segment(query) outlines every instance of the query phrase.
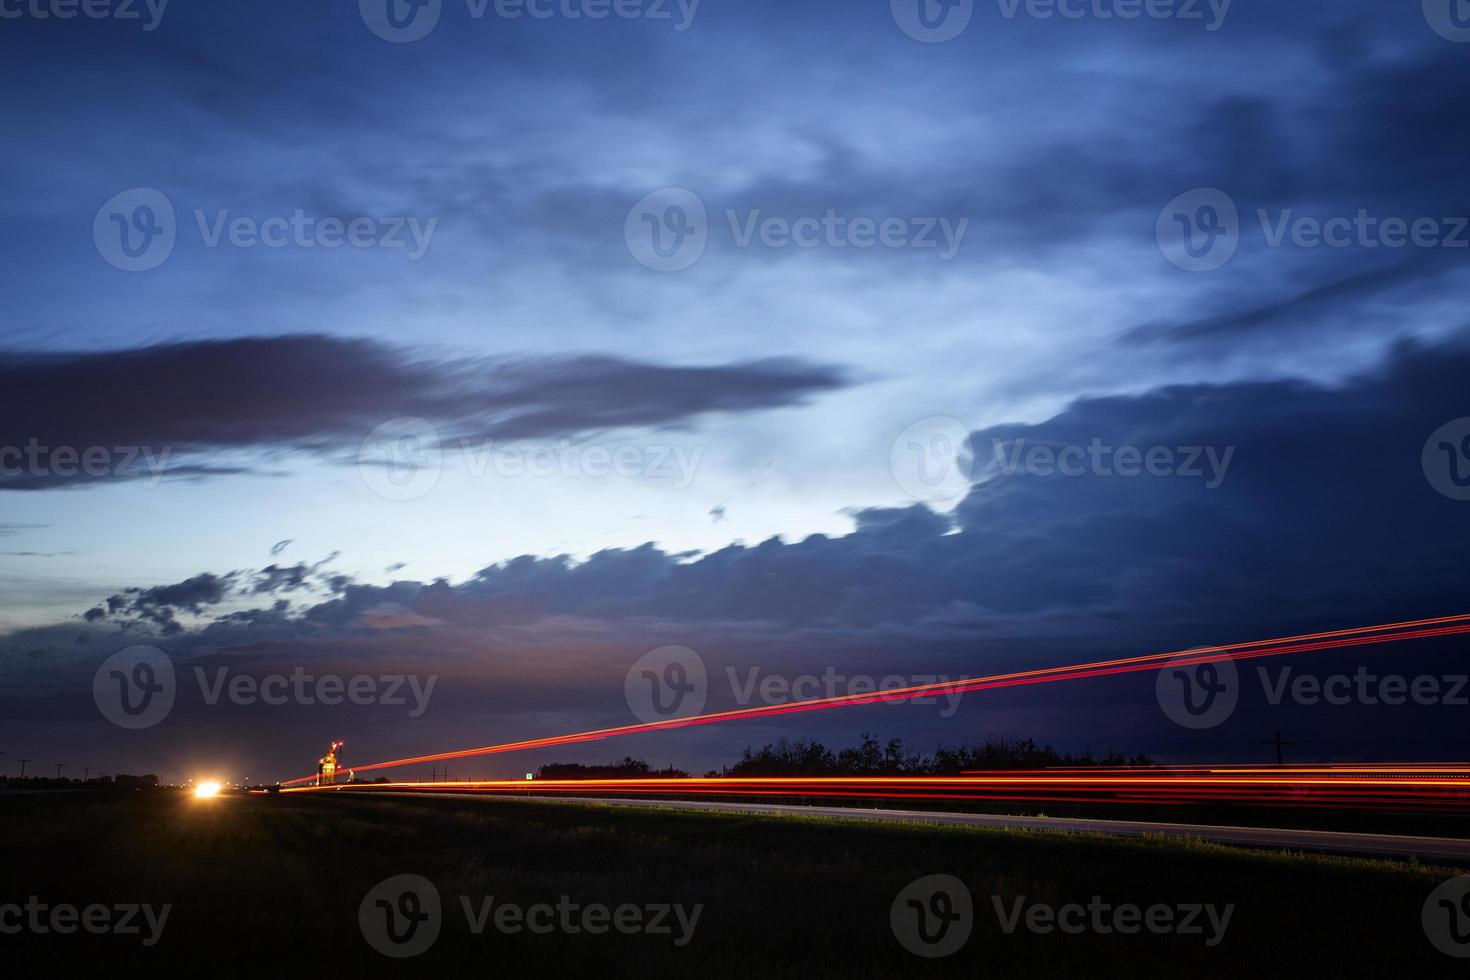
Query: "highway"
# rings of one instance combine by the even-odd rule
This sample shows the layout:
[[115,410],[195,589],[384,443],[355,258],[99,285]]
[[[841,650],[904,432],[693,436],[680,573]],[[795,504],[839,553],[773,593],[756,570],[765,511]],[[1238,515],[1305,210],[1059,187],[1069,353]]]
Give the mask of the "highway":
[[[678,800],[452,794],[454,799],[514,800],[579,805],[617,806],[707,812],[830,818],[882,822],[915,822],[932,824],[1110,835],[1124,837],[1155,835],[1166,837],[1199,839],[1224,845],[1307,852],[1420,860],[1435,863],[1470,864],[1470,840],[1277,828],[1265,828],[1096,819],[1061,818],[884,809]],[[375,795],[411,796],[446,795],[394,792]]]
[[[893,703],[929,697],[1149,671],[1227,661],[1236,661],[1470,633],[1470,613],[1338,630],[1138,656],[1089,663],[1062,665],[981,677],[971,677],[898,688],[796,700],[779,704],[763,704],[524,740],[353,765],[350,769],[358,775],[368,772],[514,752],[543,749],[657,731],[685,730],[691,727],[829,709]],[[280,781],[285,788],[315,785],[321,772]]]

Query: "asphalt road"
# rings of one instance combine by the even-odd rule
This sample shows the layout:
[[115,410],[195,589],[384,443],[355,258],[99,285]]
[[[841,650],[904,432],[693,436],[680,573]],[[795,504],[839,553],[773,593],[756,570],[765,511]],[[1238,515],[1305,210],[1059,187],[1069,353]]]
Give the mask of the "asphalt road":
[[[881,822],[918,822],[936,824],[1102,834],[1126,837],[1148,835],[1200,839],[1221,844],[1256,848],[1407,859],[1416,858],[1426,862],[1470,864],[1470,840],[1293,829],[1001,815],[839,807],[675,800],[483,795],[477,798],[528,800],[540,802],[643,807],[677,810],[789,816],[813,816]],[[418,796],[422,794],[394,792],[390,795]]]

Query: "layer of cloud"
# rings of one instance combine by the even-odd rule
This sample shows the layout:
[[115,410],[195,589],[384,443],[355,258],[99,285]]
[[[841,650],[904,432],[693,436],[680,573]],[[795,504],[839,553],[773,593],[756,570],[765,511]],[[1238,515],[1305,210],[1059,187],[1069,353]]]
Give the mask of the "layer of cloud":
[[374,342],[307,335],[157,345],[145,348],[83,353],[0,352],[0,470],[0,489],[36,489],[126,479],[235,474],[266,465],[259,460],[239,463],[238,454],[295,449],[338,460],[352,460],[366,437],[379,426],[401,419],[422,419],[434,427],[440,440],[528,440],[564,437],[615,429],[689,426],[708,412],[741,413],[788,406],[848,384],[842,370],[828,366],[776,358],[712,367],[665,366],[594,356],[509,359],[428,357]]
[[[1367,618],[1456,606],[1467,566],[1453,530],[1470,526],[1470,510],[1437,492],[1420,461],[1424,442],[1440,425],[1467,412],[1462,378],[1470,371],[1470,350],[1404,346],[1378,370],[1335,389],[1294,381],[1172,387],[1136,396],[1085,399],[1041,424],[999,426],[972,434],[975,486],[950,514],[918,506],[857,511],[853,534],[730,546],[699,557],[666,553],[653,544],[601,552],[580,563],[564,556],[528,556],[489,566],[460,584],[401,581],[379,587],[330,575],[325,561],[234,573],[246,594],[272,595],[316,589],[331,596],[269,626],[273,633],[436,626],[463,628],[522,625],[553,616],[596,620],[758,624],[842,634],[898,627],[920,640],[1017,621],[1133,623],[1135,629],[1262,629],[1289,621],[1340,618],[1343,607]],[[125,592],[109,601],[110,612],[148,619],[161,608],[195,612],[227,595],[234,580],[203,575],[178,585]],[[1071,449],[1082,471],[1072,474],[1030,463],[1037,451],[1054,461]],[[1163,450],[1158,474],[1128,473],[1123,451],[1140,460]],[[216,623],[217,642],[232,642],[241,620],[231,617]]]

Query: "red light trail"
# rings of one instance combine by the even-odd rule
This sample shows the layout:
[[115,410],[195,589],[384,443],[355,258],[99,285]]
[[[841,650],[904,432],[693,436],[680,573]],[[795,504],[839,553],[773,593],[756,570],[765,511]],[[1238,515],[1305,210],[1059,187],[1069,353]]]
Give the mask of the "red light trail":
[[1329,807],[1443,812],[1470,810],[1470,766],[1353,765],[1262,769],[1238,767],[1079,769],[977,772],[951,776],[731,777],[558,780],[486,780],[421,783],[406,782],[293,788],[282,792],[415,792],[520,796],[532,790],[539,796],[611,796],[760,798],[783,797],[884,800],[980,801],[1022,803],[1108,803],[1141,805],[1240,804],[1274,807]]
[[[763,705],[671,719],[419,756],[351,767],[356,773],[601,740],[626,735],[719,723],[738,719],[764,717],[869,704],[901,702],[925,697],[1155,670],[1165,666],[1186,666],[1230,660],[1234,661],[1470,633],[1470,613],[1442,617],[1323,632],[1073,665],[1058,666],[956,681],[946,681],[876,692],[809,699],[771,706]],[[297,786],[315,781],[316,775],[284,781],[282,787]]]

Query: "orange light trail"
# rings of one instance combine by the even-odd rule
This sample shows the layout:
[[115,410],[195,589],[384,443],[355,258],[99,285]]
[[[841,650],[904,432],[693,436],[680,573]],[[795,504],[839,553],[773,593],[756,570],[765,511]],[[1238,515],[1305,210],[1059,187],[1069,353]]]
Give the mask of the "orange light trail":
[[[945,681],[869,693],[833,696],[707,713],[698,715],[412,757],[351,767],[355,773],[601,740],[620,736],[719,723],[727,721],[880,703],[894,703],[926,697],[1146,671],[1167,666],[1187,666],[1229,660],[1233,661],[1470,633],[1470,613],[1439,617],[1146,655],[1090,663],[1043,668],[954,681]],[[286,788],[314,781],[313,775],[282,782]]]

